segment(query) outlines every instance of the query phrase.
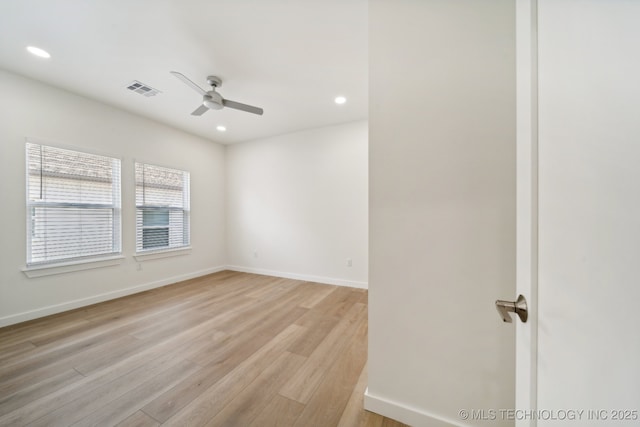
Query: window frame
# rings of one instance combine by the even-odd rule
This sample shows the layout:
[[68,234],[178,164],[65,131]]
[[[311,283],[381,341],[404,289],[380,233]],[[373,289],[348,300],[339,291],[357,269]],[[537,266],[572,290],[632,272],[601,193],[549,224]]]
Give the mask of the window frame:
[[[135,212],[134,216],[135,220],[135,246],[134,257],[137,261],[141,261],[180,255],[191,254],[191,175],[190,171],[173,166],[169,166],[155,162],[150,162],[138,159],[134,159],[133,164],[134,204]],[[145,205],[138,205],[137,195],[138,187],[138,182],[136,176],[136,170],[138,165],[156,167],[180,172],[187,175],[186,188],[183,184],[182,194],[183,208],[173,206],[149,204]],[[183,218],[183,242],[186,235],[186,243],[179,246],[171,246],[155,247],[147,249],[142,249],[143,245],[143,240],[142,233],[145,228],[159,228],[156,226],[147,226],[141,225],[139,230],[138,217],[138,213],[140,209],[159,210],[167,210],[170,218],[172,212],[182,212]],[[169,243],[171,239],[171,219],[169,219],[169,224],[160,228],[169,228]],[[140,235],[140,246],[138,243],[138,235]]]
[[[37,277],[60,272],[81,270],[103,265],[112,265],[124,259],[122,255],[122,167],[124,162],[123,157],[86,148],[26,136],[24,143],[25,163],[25,176],[26,244],[26,263],[22,271],[30,277]],[[85,154],[104,157],[117,162],[118,167],[116,172],[112,162],[112,174],[117,172],[116,180],[112,178],[111,187],[112,202],[108,204],[100,203],[31,201],[30,197],[29,168],[29,144],[43,146]],[[112,251],[40,261],[33,261],[33,241],[36,231],[34,226],[36,221],[33,213],[36,208],[65,208],[110,210],[112,214],[111,241]],[[28,274],[35,271],[39,273]]]

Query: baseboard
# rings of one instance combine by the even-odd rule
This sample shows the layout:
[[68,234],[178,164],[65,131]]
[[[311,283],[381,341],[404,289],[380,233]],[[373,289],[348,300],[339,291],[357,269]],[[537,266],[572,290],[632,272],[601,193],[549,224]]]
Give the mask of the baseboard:
[[440,416],[406,405],[378,396],[372,395],[367,387],[365,392],[364,401],[364,408],[369,411],[388,417],[414,427],[472,427],[467,424],[462,423],[458,420],[453,420]]
[[263,269],[248,267],[233,265],[227,265],[226,269],[234,271],[250,273],[292,279],[327,284],[365,289],[369,288],[367,282],[354,281],[342,279],[325,277],[294,273]]
[[321,283],[367,289],[367,282],[362,282],[308,275],[236,266],[218,266],[211,268],[167,278],[127,288],[49,306],[7,316],[0,317],[0,327],[7,326],[66,311],[126,296],[190,279],[225,270],[244,272]]
[[0,318],[0,327],[6,326],[50,315],[117,298],[164,286],[202,276],[225,270],[227,266],[219,266],[175,276],[152,282],[127,288],[75,300],[7,316]]

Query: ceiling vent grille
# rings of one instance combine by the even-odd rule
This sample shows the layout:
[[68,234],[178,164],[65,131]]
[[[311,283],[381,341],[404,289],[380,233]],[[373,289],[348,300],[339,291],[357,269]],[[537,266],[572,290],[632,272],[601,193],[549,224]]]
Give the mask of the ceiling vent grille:
[[154,96],[162,92],[149,86],[136,80],[135,80],[127,86],[127,89],[142,95],[148,97]]

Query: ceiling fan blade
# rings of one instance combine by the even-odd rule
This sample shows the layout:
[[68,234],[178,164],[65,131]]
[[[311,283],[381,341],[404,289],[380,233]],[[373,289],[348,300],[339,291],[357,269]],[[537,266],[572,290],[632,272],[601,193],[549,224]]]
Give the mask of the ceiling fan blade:
[[226,107],[235,109],[255,114],[259,115],[263,115],[263,109],[258,107],[253,106],[225,99],[223,99],[223,105]]
[[170,73],[195,90],[200,94],[204,96],[207,93],[195,83],[181,73],[174,71],[170,71]]
[[201,105],[195,110],[191,113],[191,115],[198,116],[200,116],[210,109],[207,106],[203,105]]

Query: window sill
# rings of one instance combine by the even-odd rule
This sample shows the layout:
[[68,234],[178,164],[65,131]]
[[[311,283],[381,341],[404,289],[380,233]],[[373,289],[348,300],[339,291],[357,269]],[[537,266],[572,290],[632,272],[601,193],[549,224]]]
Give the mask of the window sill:
[[192,248],[189,246],[187,247],[182,247],[174,249],[161,250],[144,252],[136,253],[134,256],[135,260],[139,262],[142,261],[151,260],[176,256],[187,255],[191,253]]
[[22,268],[22,272],[29,278],[34,278],[65,273],[104,267],[117,265],[122,263],[125,257],[120,255],[105,257],[95,258],[84,260],[64,262],[43,265],[29,266]]

